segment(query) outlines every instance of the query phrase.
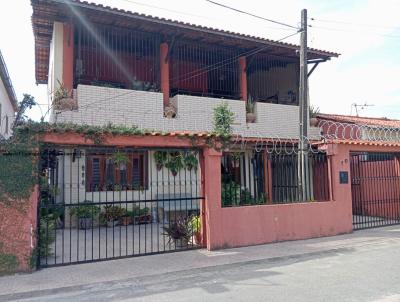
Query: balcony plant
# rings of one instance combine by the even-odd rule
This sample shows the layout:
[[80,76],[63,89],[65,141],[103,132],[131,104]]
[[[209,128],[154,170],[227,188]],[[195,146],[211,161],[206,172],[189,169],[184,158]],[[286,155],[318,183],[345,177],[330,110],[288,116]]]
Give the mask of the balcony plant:
[[317,127],[318,125],[318,121],[317,117],[320,112],[320,111],[319,107],[316,107],[312,105],[311,104],[309,108],[310,126]]
[[164,116],[168,118],[175,118],[177,113],[177,108],[172,104],[170,104],[164,108]]
[[187,247],[190,239],[192,235],[192,228],[191,230],[190,222],[188,218],[179,217],[179,218],[172,222],[166,227],[163,227],[164,232],[162,234],[168,237],[169,238],[168,243],[174,242],[175,249],[176,248],[180,248]]
[[198,165],[198,160],[195,153],[194,152],[190,152],[185,156],[183,161],[184,161],[185,168],[189,171],[191,171],[193,168],[196,172]]
[[167,163],[166,162],[165,167],[169,169],[174,177],[175,177],[182,168],[184,168],[184,164],[182,158],[182,154],[179,152],[171,152],[169,155]]
[[112,227],[116,225],[117,225],[121,218],[125,215],[126,211],[126,210],[118,206],[106,205],[100,215],[100,220],[103,224],[107,224],[108,227]]
[[72,92],[65,88],[64,84],[58,80],[57,79],[58,84],[58,88],[54,91],[53,100],[53,107],[54,109],[59,111],[76,110],[77,108],[77,101],[71,97]]
[[153,156],[156,163],[157,170],[161,170],[162,168],[166,163],[168,158],[167,153],[168,152],[162,151],[156,151]]
[[128,210],[129,211],[125,211],[123,215],[121,216],[120,223],[121,225],[126,226],[132,223],[133,212]]
[[253,96],[249,96],[247,101],[246,104],[246,122],[249,123],[255,123],[256,119],[255,108],[255,102],[252,97]]
[[[93,219],[100,213],[100,209],[98,206],[87,204],[83,204],[85,205],[80,205],[71,209],[70,214],[72,216],[76,216],[78,220],[78,227],[81,229],[89,229],[91,228],[93,224]],[[85,199],[84,203],[87,203],[92,201],[86,201]]]

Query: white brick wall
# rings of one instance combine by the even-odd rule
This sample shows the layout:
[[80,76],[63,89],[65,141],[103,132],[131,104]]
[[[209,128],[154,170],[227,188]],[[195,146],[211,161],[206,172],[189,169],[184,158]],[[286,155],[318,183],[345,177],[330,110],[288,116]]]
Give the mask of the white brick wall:
[[[211,131],[213,127],[213,108],[223,102],[227,102],[231,110],[235,113],[234,132],[247,137],[270,137],[293,138],[298,136],[299,110],[297,106],[260,103],[256,104],[257,121],[253,124],[246,124],[246,111],[244,102],[236,100],[226,100],[213,98],[182,95],[178,95],[169,100],[178,107],[177,117],[173,119],[163,118],[163,98],[161,93],[139,91],[83,85],[79,85],[77,89],[77,96],[79,109],[75,111],[63,112],[56,115],[56,122],[71,122],[80,124],[105,125],[109,122],[122,125],[136,125],[144,129],[152,129],[162,131],[189,130],[196,131]],[[319,129],[310,129],[310,134],[317,134]]]

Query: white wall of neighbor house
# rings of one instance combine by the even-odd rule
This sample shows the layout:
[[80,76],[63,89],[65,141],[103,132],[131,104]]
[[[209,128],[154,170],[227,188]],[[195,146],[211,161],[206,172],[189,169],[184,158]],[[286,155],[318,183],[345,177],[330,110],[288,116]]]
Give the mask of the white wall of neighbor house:
[[12,133],[11,129],[14,122],[15,117],[15,113],[14,109],[10,100],[3,82],[0,79],[0,137],[9,138],[12,134]]
[[[298,138],[299,110],[298,106],[263,103],[257,103],[256,108],[257,119],[256,123],[246,123],[246,109],[244,101],[182,95],[171,98],[170,102],[176,106],[178,111],[176,117],[172,119],[165,118],[163,112],[163,97],[161,93],[82,85],[78,85],[76,92],[79,110],[59,112],[55,116],[54,122],[70,122],[79,124],[100,125],[105,125],[110,122],[117,125],[135,125],[142,129],[165,131],[211,131],[213,127],[213,108],[223,102],[227,102],[230,108],[235,114],[235,120],[233,125],[234,133],[247,137]],[[318,135],[319,129],[310,127],[310,135]]]

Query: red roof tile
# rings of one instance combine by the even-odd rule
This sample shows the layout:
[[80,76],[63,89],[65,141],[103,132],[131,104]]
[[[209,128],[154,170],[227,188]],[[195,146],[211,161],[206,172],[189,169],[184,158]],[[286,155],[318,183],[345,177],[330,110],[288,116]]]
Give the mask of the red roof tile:
[[379,118],[363,117],[343,115],[331,114],[320,114],[316,117],[321,120],[326,120],[336,122],[354,124],[361,125],[365,125],[385,127],[396,128],[400,128],[400,120],[397,120],[385,118]]

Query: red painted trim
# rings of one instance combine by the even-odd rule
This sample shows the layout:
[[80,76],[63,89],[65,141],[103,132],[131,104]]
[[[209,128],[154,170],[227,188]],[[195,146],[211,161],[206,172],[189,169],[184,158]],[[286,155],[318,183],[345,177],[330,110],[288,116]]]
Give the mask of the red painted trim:
[[243,56],[239,58],[239,74],[240,80],[239,78],[240,84],[240,95],[242,100],[247,101],[248,97],[247,81],[246,64],[246,57]]
[[74,53],[73,55],[74,49],[74,44],[73,25],[68,23],[63,25],[63,68],[62,81],[66,89],[70,91],[73,89],[73,79]]
[[170,86],[169,79],[169,70],[168,49],[168,44],[166,43],[161,43],[160,48],[160,67],[161,87],[161,91],[163,95],[164,106],[168,106],[169,104]]

